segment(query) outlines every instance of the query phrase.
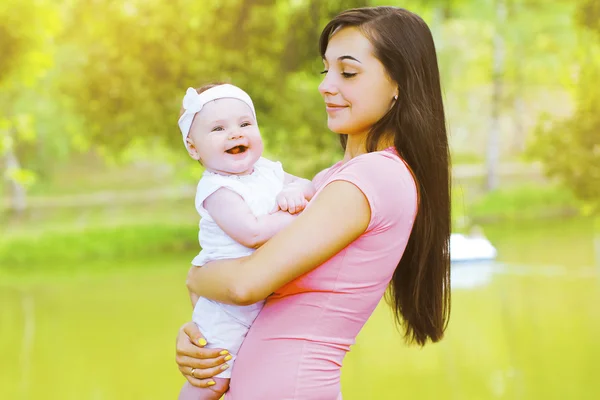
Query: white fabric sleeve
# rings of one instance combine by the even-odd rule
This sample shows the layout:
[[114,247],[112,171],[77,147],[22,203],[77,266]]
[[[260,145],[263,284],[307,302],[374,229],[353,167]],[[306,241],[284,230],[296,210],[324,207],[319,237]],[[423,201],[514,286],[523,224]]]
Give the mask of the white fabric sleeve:
[[236,177],[228,177],[214,174],[212,175],[203,176],[199,182],[197,188],[195,200],[195,205],[196,209],[202,218],[210,217],[209,213],[203,206],[203,201],[220,188],[226,188],[238,194],[248,203],[246,192],[246,186],[237,180]]

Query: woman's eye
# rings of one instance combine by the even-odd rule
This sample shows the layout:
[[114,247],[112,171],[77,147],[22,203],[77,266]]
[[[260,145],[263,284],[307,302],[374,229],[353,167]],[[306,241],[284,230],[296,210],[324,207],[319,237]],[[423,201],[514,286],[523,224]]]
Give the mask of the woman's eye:
[[352,73],[342,72],[342,76],[345,78],[351,78],[357,75],[357,73]]
[[323,70],[323,71],[319,73],[321,74],[327,74],[328,72],[328,70]]

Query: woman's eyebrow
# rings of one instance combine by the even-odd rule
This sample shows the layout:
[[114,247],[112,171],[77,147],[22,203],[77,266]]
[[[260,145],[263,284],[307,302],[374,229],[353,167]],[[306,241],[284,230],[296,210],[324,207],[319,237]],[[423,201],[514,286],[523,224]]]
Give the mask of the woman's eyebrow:
[[341,61],[347,59],[348,59],[361,63],[359,60],[349,55],[344,55],[337,58],[339,59],[337,60]]
[[[357,62],[360,63],[362,63],[359,60],[349,55],[344,55],[337,58],[338,61],[342,61],[346,59],[352,60]],[[325,58],[323,58],[323,62],[327,62],[327,59]]]

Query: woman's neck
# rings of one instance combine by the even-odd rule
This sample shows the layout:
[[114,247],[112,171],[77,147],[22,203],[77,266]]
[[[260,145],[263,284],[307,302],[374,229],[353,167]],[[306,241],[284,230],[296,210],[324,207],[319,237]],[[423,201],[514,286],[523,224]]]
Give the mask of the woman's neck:
[[353,158],[362,154],[366,153],[366,135],[359,134],[347,135],[347,141],[343,160],[344,162],[348,161]]
[[[343,160],[344,162],[348,161],[353,158],[366,153],[366,144],[368,133],[363,134],[353,134],[347,136],[347,140],[345,152]],[[381,151],[394,146],[393,138],[392,140],[388,136],[380,139],[377,146],[376,151]]]

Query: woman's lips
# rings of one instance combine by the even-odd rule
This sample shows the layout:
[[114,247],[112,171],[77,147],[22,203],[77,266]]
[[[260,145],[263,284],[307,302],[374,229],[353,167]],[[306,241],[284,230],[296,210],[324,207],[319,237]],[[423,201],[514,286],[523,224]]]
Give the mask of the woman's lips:
[[327,113],[335,113],[345,109],[347,106],[340,105],[328,103],[326,103],[326,109]]

